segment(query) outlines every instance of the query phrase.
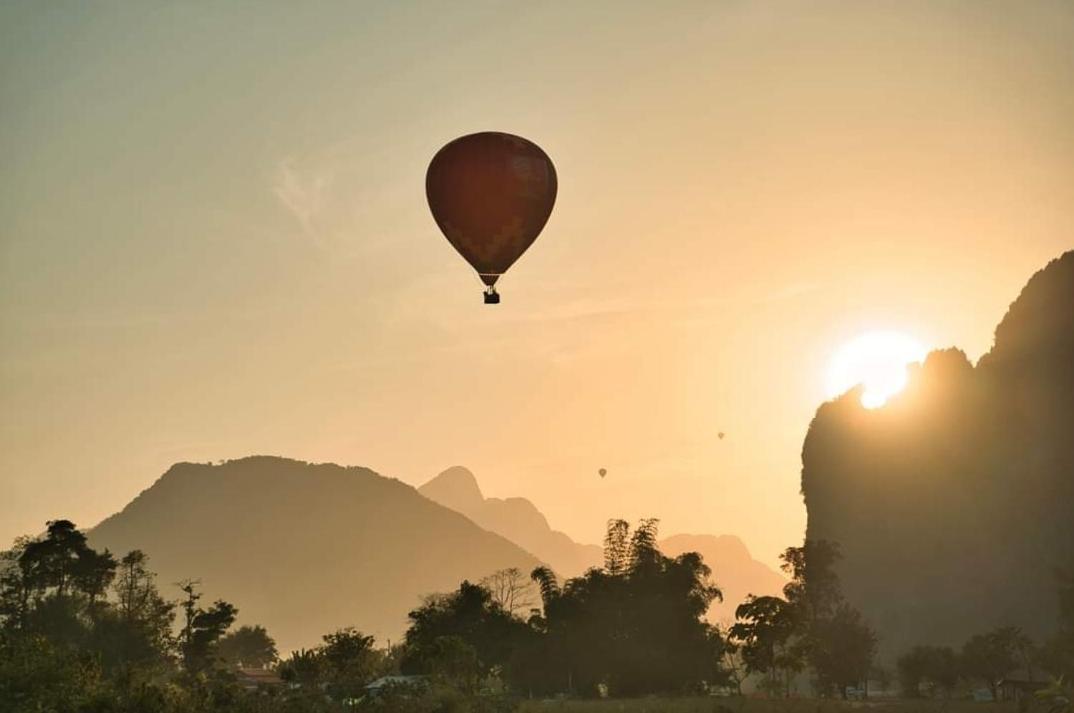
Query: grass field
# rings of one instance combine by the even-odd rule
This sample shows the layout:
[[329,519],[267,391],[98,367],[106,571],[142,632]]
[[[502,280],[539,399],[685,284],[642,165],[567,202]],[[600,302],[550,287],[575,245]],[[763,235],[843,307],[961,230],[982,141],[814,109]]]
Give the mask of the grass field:
[[681,698],[657,698],[582,700],[527,701],[522,704],[519,713],[849,713],[866,709],[875,710],[879,713],[1015,713],[1018,707],[1012,703],[979,703],[963,700],[896,700],[844,701],[805,699],[772,700],[748,698],[685,697]]

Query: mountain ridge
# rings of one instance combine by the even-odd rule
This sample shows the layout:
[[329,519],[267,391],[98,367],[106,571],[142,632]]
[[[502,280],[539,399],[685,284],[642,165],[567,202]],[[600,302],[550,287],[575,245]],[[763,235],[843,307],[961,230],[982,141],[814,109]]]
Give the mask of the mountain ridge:
[[[597,545],[577,543],[564,533],[552,529],[546,518],[532,502],[524,498],[487,498],[483,494],[476,476],[464,466],[452,466],[419,487],[418,492],[446,506],[453,504],[480,526],[504,536],[546,563],[562,577],[577,576],[589,568],[600,566],[603,560],[602,548]],[[709,613],[710,620],[721,622],[733,621],[735,608],[749,594],[766,595],[779,593],[786,579],[766,565],[752,558],[744,542],[735,535],[700,535],[678,534],[659,540],[660,548],[671,557],[690,551],[698,551],[713,571],[715,580],[723,591],[724,599],[713,603]]]
[[1030,278],[996,327],[994,345],[974,366],[958,348],[934,351],[912,372],[906,390],[875,411],[864,411],[853,391],[820,406],[809,428],[802,450],[802,491],[807,509],[807,537],[838,542],[844,555],[838,567],[847,595],[878,628],[886,654],[897,654],[915,644],[959,645],[969,636],[999,626],[1017,626],[1038,637],[1053,628],[1057,611],[1055,568],[1074,568],[1074,438],[1074,289],[1074,250],[1054,259]]
[[102,521],[88,533],[91,544],[121,554],[135,548],[145,551],[166,595],[172,583],[188,578],[201,579],[206,599],[223,598],[239,606],[241,622],[266,625],[284,649],[315,645],[321,635],[351,624],[382,639],[397,639],[405,628],[407,612],[419,604],[423,594],[453,589],[465,577],[476,581],[498,569],[515,566],[527,571],[539,563],[534,557],[501,536],[486,531],[458,513],[420,496],[411,486],[365,468],[309,463],[271,456],[254,456],[217,465],[188,463],[174,465],[119,512]]

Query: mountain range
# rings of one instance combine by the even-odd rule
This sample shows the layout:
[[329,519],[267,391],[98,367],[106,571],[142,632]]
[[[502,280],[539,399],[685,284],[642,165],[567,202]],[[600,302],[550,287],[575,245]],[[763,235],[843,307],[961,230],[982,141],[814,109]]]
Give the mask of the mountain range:
[[[206,601],[223,598],[239,606],[241,623],[265,625],[284,651],[317,645],[321,635],[349,625],[376,636],[382,644],[401,637],[409,613],[427,594],[452,590],[465,578],[475,582],[499,569],[516,567],[526,574],[543,562],[566,578],[601,563],[601,547],[578,543],[553,528],[529,500],[484,498],[473,474],[461,467],[450,468],[418,489],[365,468],[309,463],[269,456],[255,456],[218,464],[177,463],[119,512],[89,531],[90,544],[121,555],[135,548],[147,553],[165,596],[177,596],[176,582],[199,579]],[[709,612],[712,620],[727,620],[746,593],[775,593],[783,584],[782,576],[752,558],[737,537],[678,535],[660,543],[669,555],[697,549],[711,566],[726,598]]]
[[[517,497],[502,499],[484,497],[474,474],[460,465],[446,470],[419,488],[420,493],[445,506],[464,514],[483,528],[499,534],[516,543],[548,565],[561,576],[574,576],[602,563],[602,548],[596,545],[577,543],[564,533],[553,530],[536,506],[527,499]],[[763,595],[779,593],[786,580],[782,575],[752,557],[743,542],[733,535],[695,535],[679,534],[661,540],[658,545],[666,554],[673,556],[689,551],[698,551],[713,570],[714,579],[723,591],[723,602],[714,602],[709,612],[709,619],[714,622],[726,622],[734,619],[734,610],[749,593]]]

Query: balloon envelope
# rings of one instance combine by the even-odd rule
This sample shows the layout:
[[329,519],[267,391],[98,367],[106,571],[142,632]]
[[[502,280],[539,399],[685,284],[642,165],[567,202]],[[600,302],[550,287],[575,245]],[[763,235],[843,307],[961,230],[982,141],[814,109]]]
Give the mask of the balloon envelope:
[[486,285],[491,286],[519,258],[538,236],[549,218],[557,193],[557,177],[552,162],[539,146],[521,137],[499,132],[483,132],[460,137],[445,145],[432,159],[426,175],[426,194],[433,217],[448,240],[477,272]]

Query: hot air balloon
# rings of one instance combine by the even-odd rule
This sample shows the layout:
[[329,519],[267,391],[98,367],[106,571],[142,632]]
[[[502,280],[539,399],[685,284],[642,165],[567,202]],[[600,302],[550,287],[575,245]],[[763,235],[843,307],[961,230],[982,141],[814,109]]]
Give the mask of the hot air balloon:
[[526,250],[538,236],[549,218],[557,194],[557,176],[552,162],[540,147],[524,138],[500,132],[481,132],[457,138],[440,149],[430,163],[426,178],[426,195],[435,221],[448,240],[477,273],[485,285],[485,304],[495,304],[500,302],[495,286],[498,279]]
[[598,472],[601,478],[605,477],[608,471],[604,468],[600,468]]

